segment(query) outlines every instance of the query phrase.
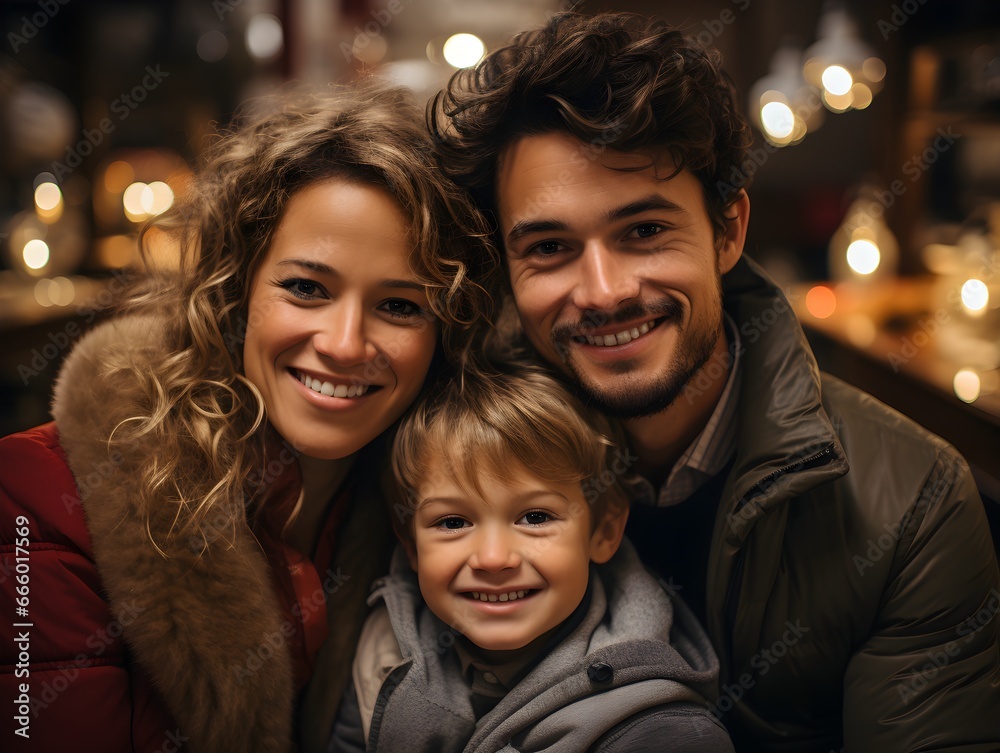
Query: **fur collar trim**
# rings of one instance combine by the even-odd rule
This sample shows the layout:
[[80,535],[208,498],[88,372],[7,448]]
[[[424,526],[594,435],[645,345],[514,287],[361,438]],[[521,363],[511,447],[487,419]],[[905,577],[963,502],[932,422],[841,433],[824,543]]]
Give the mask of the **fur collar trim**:
[[[166,500],[147,531],[136,504],[139,475],[156,461],[156,440],[139,438],[125,449],[109,451],[107,441],[119,423],[144,411],[134,375],[154,371],[163,357],[161,345],[166,321],[155,317],[127,317],[103,324],[84,337],[68,358],[57,382],[53,412],[75,478],[88,478],[95,469],[104,469],[102,482],[80,490],[96,562],[115,618],[128,614],[128,628],[124,636],[137,662],[150,674],[194,751],[288,751],[291,747],[293,683],[282,614],[265,557],[248,529],[241,530],[233,542],[219,538],[202,551],[181,537],[168,537],[175,510]],[[164,553],[152,545],[151,536]]]

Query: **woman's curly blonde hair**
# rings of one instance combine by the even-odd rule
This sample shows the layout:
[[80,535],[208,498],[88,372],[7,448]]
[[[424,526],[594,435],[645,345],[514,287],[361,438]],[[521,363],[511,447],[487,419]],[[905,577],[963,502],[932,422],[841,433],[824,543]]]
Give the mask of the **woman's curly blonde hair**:
[[169,211],[144,228],[139,238],[143,257],[155,268],[153,248],[167,238],[180,249],[180,269],[176,275],[151,274],[126,297],[121,309],[134,312],[167,311],[166,353],[154,374],[131,374],[141,385],[144,413],[123,423],[115,433],[114,442],[125,445],[138,438],[154,439],[159,449],[145,471],[143,510],[147,516],[164,514],[163,499],[176,503],[174,531],[206,542],[246,520],[255,498],[246,480],[259,475],[264,461],[265,410],[259,393],[243,374],[243,346],[251,285],[292,194],[317,181],[338,178],[380,187],[396,200],[406,220],[414,250],[413,268],[427,287],[432,309],[440,321],[443,353],[456,364],[464,361],[472,329],[490,319],[489,282],[499,265],[482,221],[466,198],[436,169],[421,110],[407,90],[371,80],[325,93],[286,93],[269,101],[255,101],[209,149],[206,162],[192,190]]

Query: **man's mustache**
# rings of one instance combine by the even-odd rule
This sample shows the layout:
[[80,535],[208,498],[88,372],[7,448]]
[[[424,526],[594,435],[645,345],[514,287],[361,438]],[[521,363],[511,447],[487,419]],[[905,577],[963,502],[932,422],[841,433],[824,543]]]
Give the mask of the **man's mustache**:
[[666,297],[655,301],[629,303],[611,312],[597,311],[586,311],[578,322],[554,324],[550,337],[555,346],[567,345],[571,338],[586,335],[599,328],[634,321],[638,319],[662,319],[666,321],[681,321],[684,311],[682,304],[674,298]]

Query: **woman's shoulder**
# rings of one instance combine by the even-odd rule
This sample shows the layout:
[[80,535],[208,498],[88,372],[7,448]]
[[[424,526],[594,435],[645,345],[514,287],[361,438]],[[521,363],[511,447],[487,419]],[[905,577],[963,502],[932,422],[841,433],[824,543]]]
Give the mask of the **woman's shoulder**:
[[[80,500],[77,482],[69,467],[55,424],[50,422],[35,428],[0,438],[0,518],[4,528],[27,530],[26,538],[34,548],[43,545],[46,549],[71,554],[78,553],[90,557],[90,542]],[[11,535],[11,541],[19,537]],[[92,478],[91,483],[100,483]]]

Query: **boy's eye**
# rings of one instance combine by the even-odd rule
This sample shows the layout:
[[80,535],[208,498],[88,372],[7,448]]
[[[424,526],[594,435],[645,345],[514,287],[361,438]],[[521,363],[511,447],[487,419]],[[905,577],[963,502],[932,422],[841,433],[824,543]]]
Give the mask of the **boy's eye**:
[[457,530],[465,527],[468,523],[464,519],[456,517],[449,518],[446,518],[438,522],[439,527],[449,530]]
[[527,513],[518,521],[530,526],[534,526],[541,525],[550,521],[553,518],[549,514],[541,511],[532,511]]

